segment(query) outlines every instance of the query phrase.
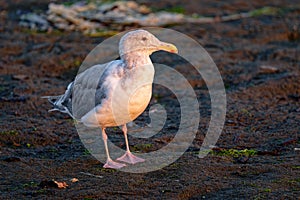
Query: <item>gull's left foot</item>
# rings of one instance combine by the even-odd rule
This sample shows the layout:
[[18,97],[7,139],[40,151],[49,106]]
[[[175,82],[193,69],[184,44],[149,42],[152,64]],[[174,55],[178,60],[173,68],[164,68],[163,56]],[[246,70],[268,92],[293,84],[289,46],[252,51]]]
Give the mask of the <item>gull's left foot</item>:
[[126,166],[125,164],[116,162],[110,159],[108,159],[106,163],[105,163],[103,167],[105,168],[118,169],[119,169]]
[[116,159],[119,161],[125,162],[131,164],[135,164],[140,162],[144,162],[145,160],[134,155],[130,152],[127,151],[124,155],[119,158]]

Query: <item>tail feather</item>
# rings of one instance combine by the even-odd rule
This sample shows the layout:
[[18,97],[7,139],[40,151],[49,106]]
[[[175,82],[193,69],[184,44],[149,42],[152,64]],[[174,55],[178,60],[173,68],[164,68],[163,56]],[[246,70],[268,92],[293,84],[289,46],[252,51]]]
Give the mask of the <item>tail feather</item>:
[[72,89],[73,83],[70,83],[65,93],[66,94],[55,96],[44,96],[41,98],[46,98],[50,103],[50,104],[54,107],[47,112],[58,111],[69,114],[71,117],[75,119],[72,113]]
[[46,98],[48,101],[53,107],[53,109],[49,110],[49,112],[56,111],[65,112],[65,106],[61,104],[63,103],[62,100],[63,95],[58,95],[60,96],[44,96],[41,98]]
[[59,99],[64,95],[59,95],[57,96],[43,96],[40,98],[44,98],[48,100],[48,102],[52,104],[52,105],[56,105],[55,104],[58,100]]
[[48,112],[59,111],[61,111],[56,108],[54,108],[49,110],[48,111]]

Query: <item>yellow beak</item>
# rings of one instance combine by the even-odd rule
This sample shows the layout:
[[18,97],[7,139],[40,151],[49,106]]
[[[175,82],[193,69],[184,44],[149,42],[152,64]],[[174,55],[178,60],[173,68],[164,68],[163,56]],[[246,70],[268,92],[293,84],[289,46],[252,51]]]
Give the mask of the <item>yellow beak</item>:
[[178,50],[176,46],[172,44],[163,42],[162,41],[158,47],[159,50],[163,50],[171,53],[176,53],[177,55],[178,51]]

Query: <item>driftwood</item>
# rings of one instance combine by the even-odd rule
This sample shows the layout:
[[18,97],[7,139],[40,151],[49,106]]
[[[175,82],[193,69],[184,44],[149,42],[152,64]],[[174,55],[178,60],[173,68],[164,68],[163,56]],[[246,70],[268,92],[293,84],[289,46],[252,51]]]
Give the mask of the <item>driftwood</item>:
[[[67,21],[75,25],[80,30],[87,30],[92,29],[99,28],[97,24],[83,19],[79,17],[78,16],[78,12],[75,11],[80,9],[69,9],[65,6],[63,5],[49,4],[49,10],[48,12],[52,14],[52,18],[48,18],[49,21],[54,20],[60,20],[60,18],[65,19],[65,21]],[[57,17],[58,18],[54,18],[55,14]],[[85,10],[85,7],[82,9],[80,10]],[[62,23],[63,21],[63,20],[59,22]],[[54,23],[57,21],[53,21]]]
[[188,23],[198,23],[196,24],[223,22],[251,17],[264,14],[273,15],[278,13],[279,9],[271,7],[265,7],[244,13],[213,17],[205,17],[195,16],[193,17],[177,13],[173,13],[162,11],[154,13],[149,8],[144,5],[140,5],[133,1],[115,1],[117,2],[99,4],[91,3],[87,4],[79,3],[69,6],[50,3],[48,11],[46,16],[31,13],[26,15],[21,16],[20,20],[21,20],[20,24],[27,27],[39,29],[43,31],[48,30],[56,29],[72,31],[76,30],[91,34],[100,31],[120,31],[126,26],[160,26],[162,27],[175,24]]
[[[150,9],[148,7],[139,5],[132,1],[118,1],[116,2],[102,5],[97,7],[97,6],[93,4],[83,5],[82,6],[76,5],[68,7],[63,5],[53,4],[54,3],[49,4],[48,17],[47,19],[54,25],[59,24],[59,28],[64,29],[94,30],[99,29],[105,29],[105,27],[111,28],[122,27],[121,25],[128,25],[151,26],[165,26],[171,24],[178,23],[182,23],[184,20],[184,15],[180,14],[170,13],[166,12],[150,13]],[[73,25],[73,29],[69,27]]]

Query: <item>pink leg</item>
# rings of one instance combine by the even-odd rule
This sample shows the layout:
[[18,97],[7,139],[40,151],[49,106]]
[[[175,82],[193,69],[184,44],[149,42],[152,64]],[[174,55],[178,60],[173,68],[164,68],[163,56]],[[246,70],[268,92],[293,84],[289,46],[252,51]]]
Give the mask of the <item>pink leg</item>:
[[123,125],[122,129],[124,134],[126,146],[126,153],[116,160],[128,163],[133,164],[141,162],[144,162],[145,160],[134,155],[130,152],[128,140],[127,135],[127,129],[126,125],[127,124]]
[[118,169],[123,167],[127,165],[120,163],[113,161],[110,157],[108,149],[107,140],[107,138],[108,140],[107,135],[105,131],[105,128],[102,128],[102,135],[105,147],[107,158],[107,160],[103,167],[106,168],[111,168]]

